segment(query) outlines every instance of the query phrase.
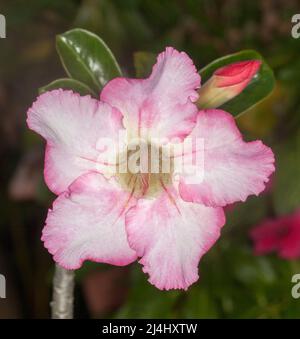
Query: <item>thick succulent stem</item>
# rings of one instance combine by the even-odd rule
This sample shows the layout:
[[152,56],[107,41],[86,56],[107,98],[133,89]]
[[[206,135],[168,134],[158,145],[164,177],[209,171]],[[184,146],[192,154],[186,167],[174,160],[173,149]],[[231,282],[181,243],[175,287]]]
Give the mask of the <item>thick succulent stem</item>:
[[65,269],[56,264],[55,268],[55,272],[53,282],[53,299],[51,303],[52,315],[52,319],[73,319],[74,289],[74,271],[68,270]]

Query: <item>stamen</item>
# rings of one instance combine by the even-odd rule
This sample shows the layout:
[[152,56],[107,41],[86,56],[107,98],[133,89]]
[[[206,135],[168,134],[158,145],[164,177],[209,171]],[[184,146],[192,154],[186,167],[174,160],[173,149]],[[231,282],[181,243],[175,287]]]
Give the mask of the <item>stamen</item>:
[[[149,197],[155,196],[161,192],[163,188],[169,186],[172,182],[173,162],[168,159],[171,164],[168,174],[163,172],[164,168],[163,163],[167,159],[163,152],[162,146],[155,149],[156,146],[149,144],[146,147],[146,149],[141,146],[139,150],[140,154],[136,153],[136,151],[128,150],[126,154],[122,154],[123,158],[127,159],[127,162],[134,160],[135,162],[132,167],[127,163],[127,173],[122,173],[117,166],[117,176],[122,187],[128,191],[131,191],[134,186],[134,195],[138,197],[144,196]],[[129,168],[137,168],[137,172],[132,172]],[[155,160],[157,165],[153,170],[152,166]],[[158,155],[158,159],[153,159],[150,157],[154,157]],[[145,167],[149,172],[144,173]],[[151,154],[151,151],[154,147],[153,154]],[[145,166],[145,161],[149,163]],[[144,150],[144,154],[140,153]],[[132,184],[134,179],[134,185]]]

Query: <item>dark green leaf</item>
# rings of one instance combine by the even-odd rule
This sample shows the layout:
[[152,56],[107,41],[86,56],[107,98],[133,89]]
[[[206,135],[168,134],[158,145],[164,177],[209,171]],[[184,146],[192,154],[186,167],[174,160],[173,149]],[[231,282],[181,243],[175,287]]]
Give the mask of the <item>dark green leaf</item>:
[[202,83],[206,82],[218,68],[219,68],[232,63],[245,60],[262,60],[262,64],[258,73],[244,90],[241,94],[221,106],[220,108],[230,113],[236,117],[266,97],[273,90],[275,83],[275,79],[272,70],[264,60],[260,54],[253,50],[246,50],[223,57],[215,60],[199,71],[202,79]]
[[82,82],[97,92],[110,80],[121,75],[121,71],[117,62],[111,51],[103,41],[95,34],[82,29],[74,29],[57,36],[56,45],[57,49],[64,67],[68,75],[72,78]]
[[48,91],[61,88],[64,89],[69,89],[80,94],[81,95],[87,95],[89,94],[97,98],[97,94],[91,89],[86,85],[76,80],[67,78],[62,78],[64,79],[58,79],[52,82],[47,85],[40,88],[39,91],[40,94],[45,92]]

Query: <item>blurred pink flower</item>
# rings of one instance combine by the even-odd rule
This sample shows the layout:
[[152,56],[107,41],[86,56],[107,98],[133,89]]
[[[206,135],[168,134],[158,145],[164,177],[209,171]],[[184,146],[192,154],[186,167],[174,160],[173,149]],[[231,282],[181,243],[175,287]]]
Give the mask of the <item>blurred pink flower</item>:
[[[168,48],[158,57],[149,79],[138,79],[116,78],[109,82],[102,91],[100,101],[87,96],[82,97],[70,91],[56,90],[42,94],[28,111],[28,126],[47,140],[45,160],[45,180],[50,189],[58,196],[48,214],[42,237],[46,247],[60,265],[68,269],[78,269],[84,260],[91,260],[120,266],[130,264],[139,257],[144,271],[150,275],[149,281],[160,289],[187,288],[198,279],[198,262],[216,241],[225,222],[223,206],[238,201],[244,201],[251,194],[258,194],[263,191],[270,175],[274,170],[274,157],[272,151],[260,141],[244,142],[233,117],[222,110],[212,110],[198,111],[195,102],[198,98],[197,90],[200,86],[200,77],[192,61],[185,53]],[[191,184],[188,175],[182,173],[179,181],[174,180],[174,173],[132,173],[107,175],[111,164],[105,161],[97,143],[102,138],[110,138],[112,144],[118,144],[119,131],[127,131],[128,140],[139,137],[150,142],[151,138],[166,138],[171,144],[174,137],[182,141],[188,136],[193,140],[197,138],[204,139],[204,178],[201,183]],[[190,156],[198,151],[197,144],[191,150]],[[163,145],[155,145],[161,150]]]
[[291,259],[295,259],[300,258],[300,209],[293,214],[280,217],[273,219],[268,219],[264,221],[255,228],[251,230],[250,235],[254,243],[254,250],[255,254],[260,255],[266,254],[272,252],[277,252],[280,258]]

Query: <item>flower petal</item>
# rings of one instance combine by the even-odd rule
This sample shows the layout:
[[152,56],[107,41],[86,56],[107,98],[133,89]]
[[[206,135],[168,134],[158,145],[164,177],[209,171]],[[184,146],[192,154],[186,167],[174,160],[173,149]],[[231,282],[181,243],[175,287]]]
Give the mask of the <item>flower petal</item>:
[[251,230],[250,235],[254,243],[254,251],[256,255],[261,255],[276,251],[281,258],[288,259],[296,259],[300,257],[300,212],[298,209],[295,213],[279,217],[275,219],[268,219],[263,221],[257,226]]
[[54,202],[52,210],[49,210],[42,237],[45,246],[54,257],[54,260],[67,269],[75,269],[79,268],[84,260],[89,260],[122,266],[133,262],[136,258],[136,254],[128,245],[125,229],[125,219],[124,214],[126,210],[134,205],[135,199],[127,192],[121,190],[116,182],[112,179],[108,181],[100,173],[89,173],[83,175],[70,186],[68,191],[59,196]]
[[47,140],[47,144],[45,160],[45,180],[50,189],[57,194],[62,193],[76,178],[90,170],[100,170],[101,160],[107,160],[108,156],[106,152],[101,153],[101,144],[99,145],[100,138],[109,137],[111,141],[117,142],[118,132],[122,127],[122,118],[119,112],[108,105],[100,102],[88,96],[83,97],[71,91],[59,90],[54,90],[40,95],[37,100],[29,110],[27,122],[29,127],[41,135]]
[[136,79],[116,78],[109,82],[104,88],[101,94],[101,100],[108,103],[117,108],[124,114],[124,123],[132,137],[153,138],[170,138],[175,137],[182,138],[188,134],[192,129],[194,125],[197,112],[197,107],[191,102],[197,100],[198,96],[196,89],[200,87],[200,77],[191,59],[183,52],[179,52],[169,46],[165,51],[158,56],[156,65],[153,68],[152,73],[148,79]]
[[252,194],[257,195],[263,191],[270,176],[275,169],[274,164],[274,156],[272,150],[260,141],[244,142],[232,116],[228,113],[221,110],[208,110],[199,112],[196,126],[191,134],[191,138],[204,138],[204,176],[201,182],[189,180],[189,185],[186,176],[182,175],[179,187],[180,195],[184,200],[193,202],[202,203],[208,206],[224,206],[239,201],[245,201],[248,196]]
[[286,223],[282,223],[280,219],[278,221],[276,220],[268,219],[263,222],[250,231],[250,236],[254,243],[255,248],[254,251],[256,255],[261,255],[266,254],[279,249],[282,241],[282,238],[286,236],[289,231],[289,227]]
[[211,208],[198,204],[188,203],[181,200],[175,190],[166,189],[158,199],[140,199],[135,207],[129,210],[126,215],[126,228],[130,246],[136,251],[138,256],[141,257],[140,263],[144,266],[142,270],[150,275],[149,281],[160,289],[186,289],[198,279],[198,263],[203,254],[206,253],[219,237],[220,233],[220,228],[225,224],[225,218],[222,208]]

